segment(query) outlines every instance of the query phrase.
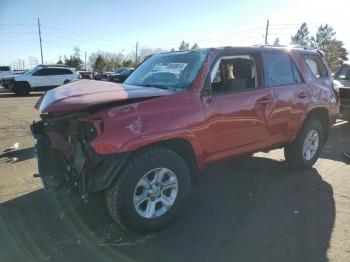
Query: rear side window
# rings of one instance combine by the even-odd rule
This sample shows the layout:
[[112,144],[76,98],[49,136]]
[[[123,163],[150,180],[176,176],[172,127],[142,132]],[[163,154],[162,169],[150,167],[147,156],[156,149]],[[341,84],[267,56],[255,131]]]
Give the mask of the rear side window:
[[328,71],[326,67],[323,63],[321,59],[317,56],[313,55],[308,55],[303,57],[306,63],[316,78],[323,78],[328,77]]
[[74,73],[70,70],[68,69],[62,69],[62,74],[66,75],[68,74],[72,74]]
[[266,53],[268,52],[262,54],[265,73],[266,84],[269,86],[280,86],[293,84],[295,83],[293,71],[291,62],[288,54],[282,53]]
[[68,69],[54,68],[50,69],[52,70],[52,74],[55,75],[63,75],[72,74],[72,71]]

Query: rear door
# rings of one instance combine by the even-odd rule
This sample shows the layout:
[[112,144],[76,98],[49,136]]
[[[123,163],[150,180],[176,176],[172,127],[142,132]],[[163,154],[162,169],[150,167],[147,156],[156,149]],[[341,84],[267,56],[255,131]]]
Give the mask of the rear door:
[[51,69],[47,68],[42,68],[32,73],[32,75],[29,80],[31,85],[33,88],[38,87],[46,87],[51,85],[52,78],[49,77],[52,75]]
[[64,68],[55,68],[54,71],[56,76],[55,77],[55,81],[54,85],[59,86],[57,85],[62,85],[65,81],[66,80],[72,80],[74,75],[72,71],[68,69]]
[[209,83],[210,97],[207,97],[207,89],[203,90],[203,95],[202,99],[206,120],[206,125],[208,130],[202,143],[206,150],[208,162],[222,159],[228,157],[254,151],[269,146],[270,142],[266,122],[266,116],[271,107],[272,101],[272,94],[271,89],[262,87],[261,84],[261,63],[260,54],[244,53],[238,54],[232,53],[232,55],[221,56],[214,66],[209,76]]
[[288,141],[293,134],[296,127],[297,126],[311,95],[305,83],[301,79],[299,71],[294,62],[291,58],[288,52],[279,51],[266,51],[262,53],[264,67],[265,85],[271,88],[273,97],[273,101],[271,114],[268,118],[269,131],[272,144],[279,144]]

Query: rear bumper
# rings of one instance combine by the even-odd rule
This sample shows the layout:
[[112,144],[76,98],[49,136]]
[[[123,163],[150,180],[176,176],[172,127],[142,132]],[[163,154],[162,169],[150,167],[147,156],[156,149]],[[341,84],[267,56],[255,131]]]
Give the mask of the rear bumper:
[[58,189],[64,187],[68,187],[80,192],[85,196],[91,192],[96,192],[108,188],[117,175],[123,164],[127,161],[129,154],[127,153],[108,155],[104,155],[96,154],[85,139],[81,139],[71,138],[67,140],[52,127],[43,121],[40,121],[31,125],[32,133],[37,142],[35,148],[38,166],[38,171],[44,185],[45,189],[50,190]]

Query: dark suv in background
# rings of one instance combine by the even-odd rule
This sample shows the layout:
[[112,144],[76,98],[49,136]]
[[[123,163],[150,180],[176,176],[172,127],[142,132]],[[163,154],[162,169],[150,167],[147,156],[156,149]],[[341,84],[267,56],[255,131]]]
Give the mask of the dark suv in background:
[[338,94],[339,92],[340,106],[340,116],[346,120],[350,120],[350,64],[343,64],[336,72],[334,76],[335,80],[335,84],[337,88]]

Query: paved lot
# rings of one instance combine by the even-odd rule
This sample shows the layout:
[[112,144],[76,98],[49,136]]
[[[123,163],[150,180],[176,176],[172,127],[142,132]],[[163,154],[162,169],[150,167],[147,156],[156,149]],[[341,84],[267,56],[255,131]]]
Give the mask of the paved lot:
[[[187,209],[177,222],[162,231],[147,235],[139,235],[124,231],[114,224],[105,208],[103,194],[98,194],[89,199],[88,206],[75,196],[65,196],[65,194],[54,194],[43,191],[40,180],[31,176],[38,171],[32,152],[34,141],[30,135],[29,126],[32,121],[38,118],[33,106],[39,95],[35,94],[24,98],[19,98],[5,92],[0,87],[0,261],[268,261],[350,261],[350,166],[341,154],[350,151],[350,124],[340,121],[332,128],[329,141],[324,150],[321,158],[313,169],[302,172],[294,172],[288,168],[283,159],[283,150],[276,150],[267,154],[259,153],[250,158],[235,159],[209,168],[203,172],[201,184],[193,189],[193,193]],[[3,153],[16,142],[21,144],[16,152]]]

